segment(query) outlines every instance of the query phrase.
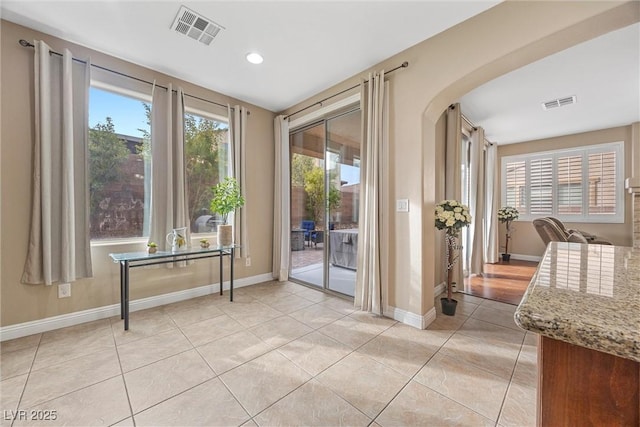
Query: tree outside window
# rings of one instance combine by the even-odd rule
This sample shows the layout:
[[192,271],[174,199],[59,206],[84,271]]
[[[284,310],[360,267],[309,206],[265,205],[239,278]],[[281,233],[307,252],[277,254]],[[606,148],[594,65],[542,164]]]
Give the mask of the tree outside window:
[[[92,101],[90,109],[94,124],[89,130],[90,208],[90,234],[92,239],[143,237],[148,219],[148,206],[150,182],[150,129],[151,105],[133,98],[92,88]],[[219,181],[228,175],[228,127],[227,123],[192,114],[185,114],[184,122],[186,177],[191,231],[195,233],[215,231],[218,221],[209,211],[212,189]],[[119,109],[127,109],[128,115],[137,118],[137,129],[127,128],[121,124],[129,118],[120,116],[116,122],[110,114],[96,122],[95,118],[111,107],[117,115]]]

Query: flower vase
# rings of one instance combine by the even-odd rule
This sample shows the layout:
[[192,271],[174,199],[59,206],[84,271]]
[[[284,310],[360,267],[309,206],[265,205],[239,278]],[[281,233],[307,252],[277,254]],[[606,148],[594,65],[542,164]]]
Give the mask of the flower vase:
[[218,246],[231,246],[233,243],[233,225],[219,225],[217,232],[217,240]]

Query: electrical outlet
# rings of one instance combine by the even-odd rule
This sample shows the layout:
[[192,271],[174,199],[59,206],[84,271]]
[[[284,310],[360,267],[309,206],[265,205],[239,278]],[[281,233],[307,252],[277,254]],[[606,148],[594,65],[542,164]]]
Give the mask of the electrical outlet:
[[69,283],[63,283],[58,285],[58,298],[67,298],[71,296],[71,284]]
[[245,260],[245,265],[246,267],[250,267],[251,265],[251,258],[249,257],[248,256]]

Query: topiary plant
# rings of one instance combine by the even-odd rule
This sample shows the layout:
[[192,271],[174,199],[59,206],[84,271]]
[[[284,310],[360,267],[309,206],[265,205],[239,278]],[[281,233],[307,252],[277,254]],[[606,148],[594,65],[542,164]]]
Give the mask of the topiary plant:
[[210,203],[210,208],[213,213],[218,213],[222,218],[224,224],[227,224],[228,217],[229,213],[233,212],[238,208],[244,206],[245,200],[242,195],[237,181],[232,177],[227,177],[212,188],[213,193],[213,197]]

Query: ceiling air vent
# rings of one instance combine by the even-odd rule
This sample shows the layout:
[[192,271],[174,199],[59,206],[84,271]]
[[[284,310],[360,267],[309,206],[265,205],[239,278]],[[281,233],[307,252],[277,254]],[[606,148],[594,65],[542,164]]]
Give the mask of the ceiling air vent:
[[209,19],[204,17],[189,9],[183,6],[182,5],[171,27],[171,28],[177,32],[192,38],[206,45],[210,45],[213,40],[224,27],[223,27]]
[[577,98],[575,95],[568,97],[560,98],[545,102],[542,103],[542,106],[543,110],[548,110],[554,108],[561,107],[569,105],[574,104],[577,102]]

